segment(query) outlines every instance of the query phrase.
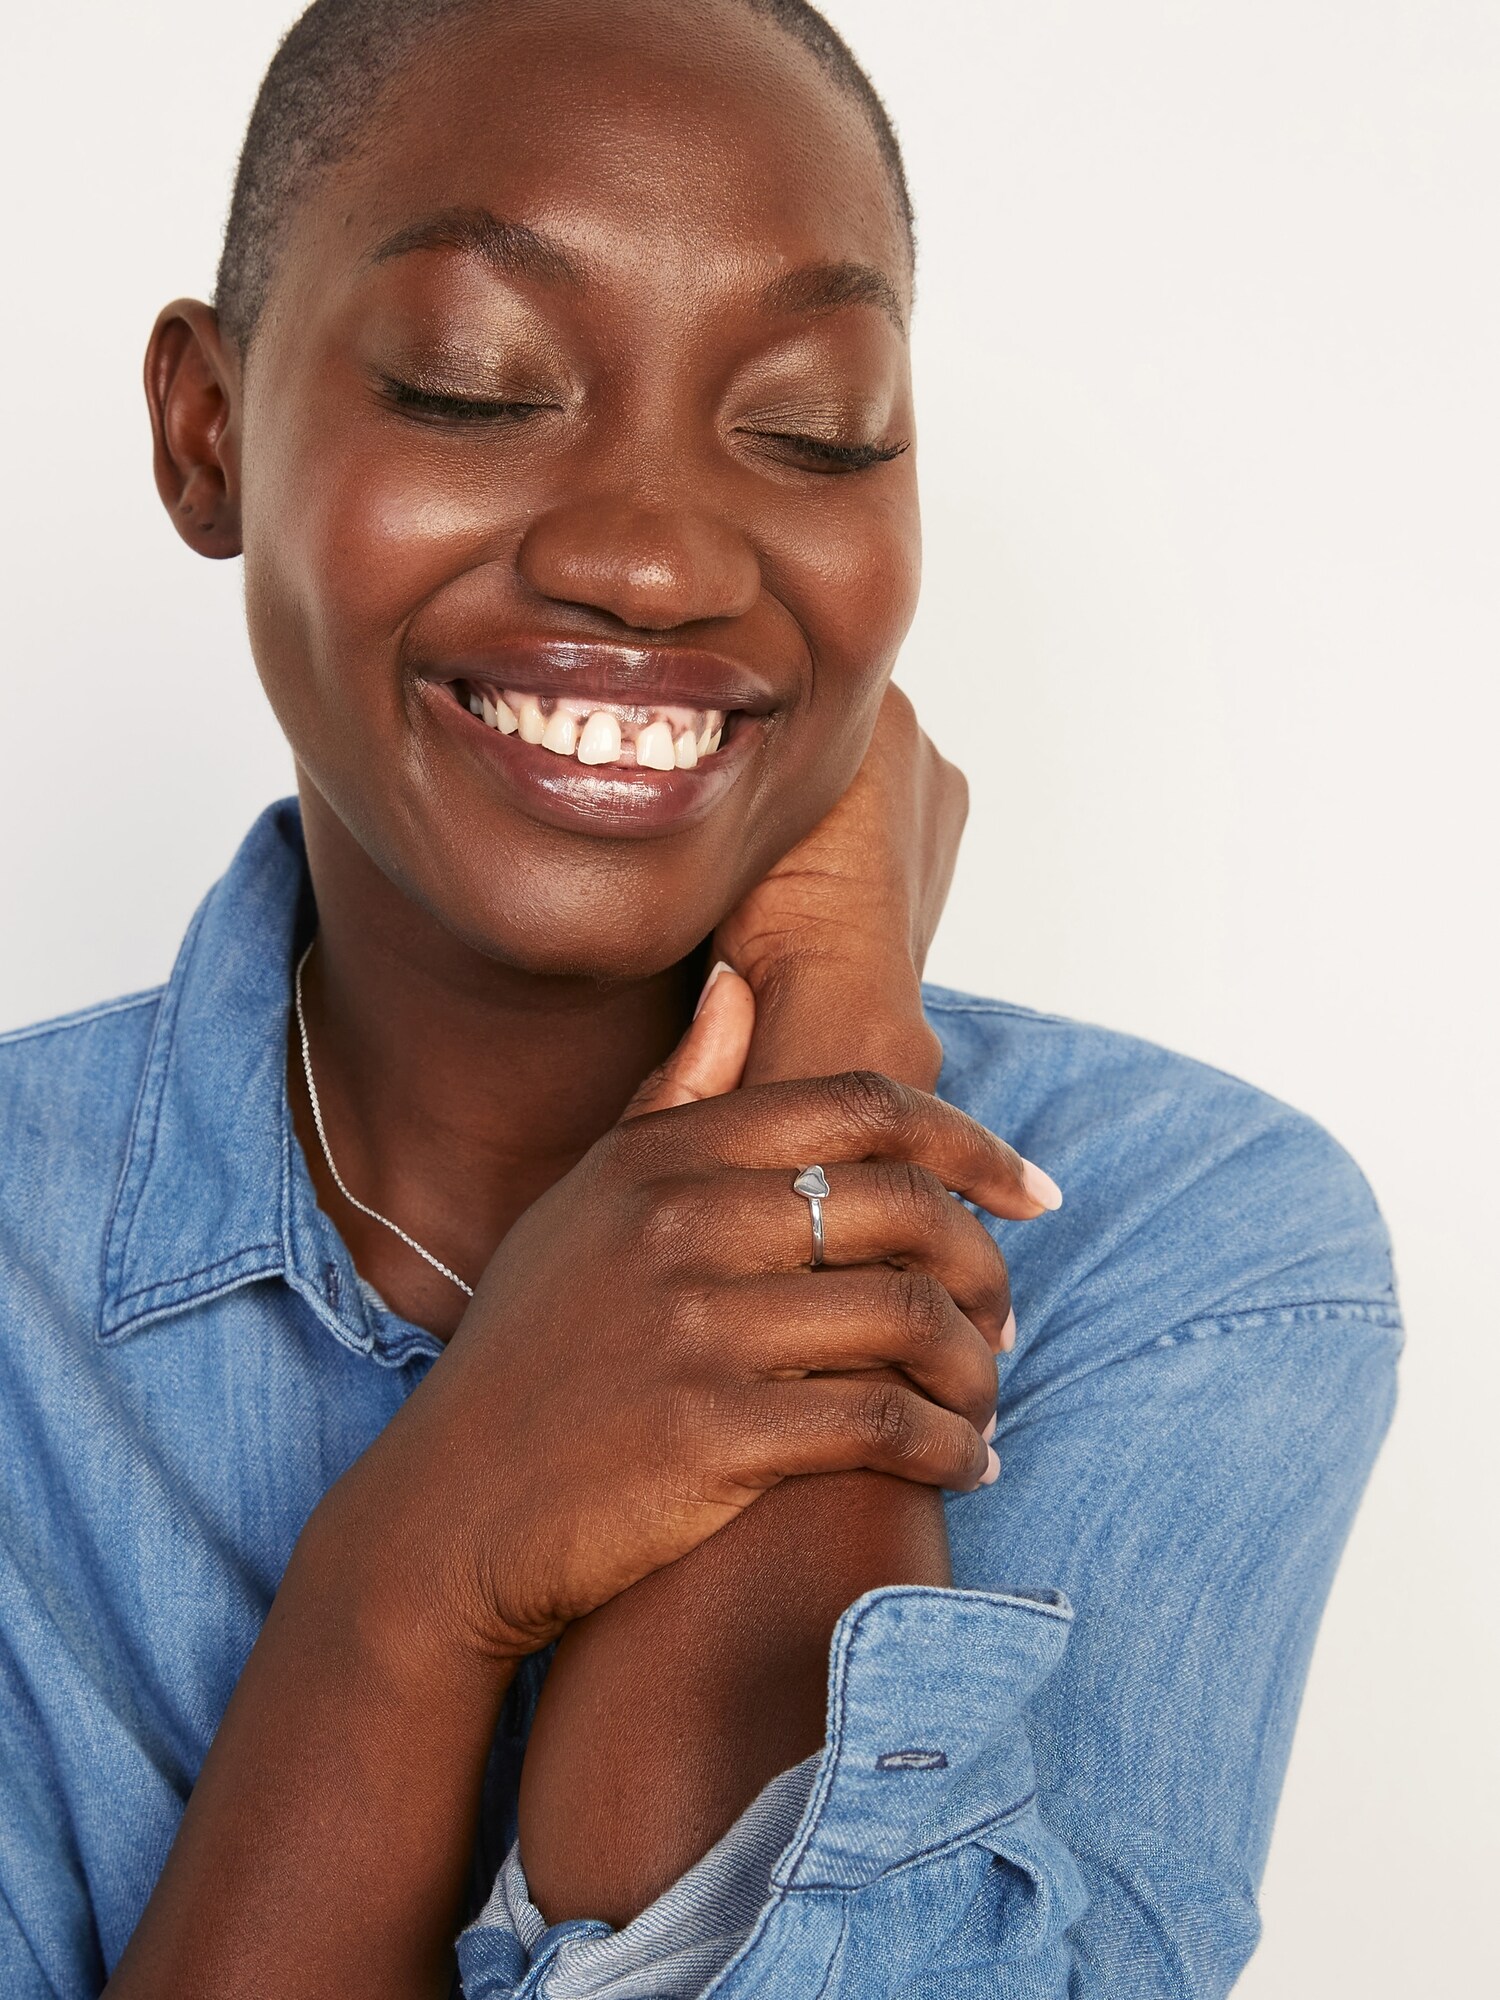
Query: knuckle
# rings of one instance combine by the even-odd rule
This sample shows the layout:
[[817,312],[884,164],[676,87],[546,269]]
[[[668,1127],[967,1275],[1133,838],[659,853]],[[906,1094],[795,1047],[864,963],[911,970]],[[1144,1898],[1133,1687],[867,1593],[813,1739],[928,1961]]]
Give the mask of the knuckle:
[[722,1335],[724,1317],[722,1301],[714,1288],[696,1284],[679,1284],[673,1288],[669,1312],[670,1339],[673,1350],[680,1356],[718,1355],[725,1345],[716,1335]]
[[985,1462],[986,1448],[980,1441],[977,1431],[968,1423],[956,1418],[944,1434],[939,1451],[942,1462],[942,1483],[951,1490],[966,1490],[974,1487]]
[[878,1163],[876,1185],[881,1207],[905,1234],[915,1239],[930,1235],[941,1217],[938,1200],[948,1200],[936,1178],[928,1170],[909,1161],[897,1159]]
[[660,1135],[649,1116],[629,1119],[617,1125],[604,1137],[603,1146],[609,1167],[615,1172],[629,1179],[637,1178],[650,1171],[660,1158]]
[[950,1300],[938,1281],[922,1271],[909,1269],[892,1269],[886,1281],[888,1308],[902,1331],[907,1345],[914,1349],[924,1349],[936,1345],[948,1331],[951,1314]]
[[895,1080],[876,1070],[851,1070],[827,1079],[827,1087],[842,1115],[863,1133],[877,1137],[887,1136],[900,1127],[907,1111],[907,1092]]
[[635,1220],[634,1234],[640,1255],[652,1268],[675,1268],[687,1261],[711,1233],[707,1211],[712,1205],[701,1182],[691,1176],[668,1176],[655,1179],[641,1189]]
[[914,1415],[915,1399],[894,1381],[878,1380],[862,1390],[855,1404],[855,1422],[862,1436],[878,1451],[891,1457],[900,1458],[910,1455],[917,1442]]

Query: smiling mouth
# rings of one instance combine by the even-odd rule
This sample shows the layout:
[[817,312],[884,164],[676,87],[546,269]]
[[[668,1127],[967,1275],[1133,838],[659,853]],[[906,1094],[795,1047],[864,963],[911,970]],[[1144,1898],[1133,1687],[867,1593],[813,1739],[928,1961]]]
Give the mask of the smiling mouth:
[[465,679],[447,683],[455,701],[488,727],[583,766],[661,771],[692,770],[715,756],[732,731],[738,712],[665,703],[625,703],[587,696],[554,696]]

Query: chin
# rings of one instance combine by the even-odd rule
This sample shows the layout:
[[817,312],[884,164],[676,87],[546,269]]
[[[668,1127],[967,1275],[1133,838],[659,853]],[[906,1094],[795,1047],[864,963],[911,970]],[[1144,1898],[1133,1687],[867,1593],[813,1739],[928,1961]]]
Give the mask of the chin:
[[[440,897],[422,897],[438,923],[483,957],[529,975],[562,978],[585,978],[608,984],[646,980],[683,961],[702,946],[731,905],[706,904],[684,923],[665,926],[660,915],[665,896],[614,885],[615,893],[579,896],[576,887],[521,880],[512,883],[504,903],[497,907],[492,885],[468,898],[454,899],[451,882]],[[612,885],[594,883],[590,887],[609,890]]]

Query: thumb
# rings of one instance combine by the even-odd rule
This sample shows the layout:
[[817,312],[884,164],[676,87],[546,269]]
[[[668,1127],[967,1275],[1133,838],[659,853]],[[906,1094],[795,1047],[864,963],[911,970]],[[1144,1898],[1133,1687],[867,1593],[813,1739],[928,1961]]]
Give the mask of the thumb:
[[722,960],[715,965],[704,988],[693,1021],[669,1058],[643,1081],[621,1115],[622,1121],[732,1091],[738,1086],[748,1054],[755,1015],[754,993],[746,980]]

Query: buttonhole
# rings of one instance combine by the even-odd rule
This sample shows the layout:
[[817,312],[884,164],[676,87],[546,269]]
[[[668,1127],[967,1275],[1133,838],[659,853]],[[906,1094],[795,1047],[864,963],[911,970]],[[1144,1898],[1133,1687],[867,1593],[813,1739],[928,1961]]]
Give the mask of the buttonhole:
[[939,1749],[909,1748],[881,1754],[876,1761],[876,1769],[882,1771],[934,1770],[947,1768],[948,1761],[945,1753]]

